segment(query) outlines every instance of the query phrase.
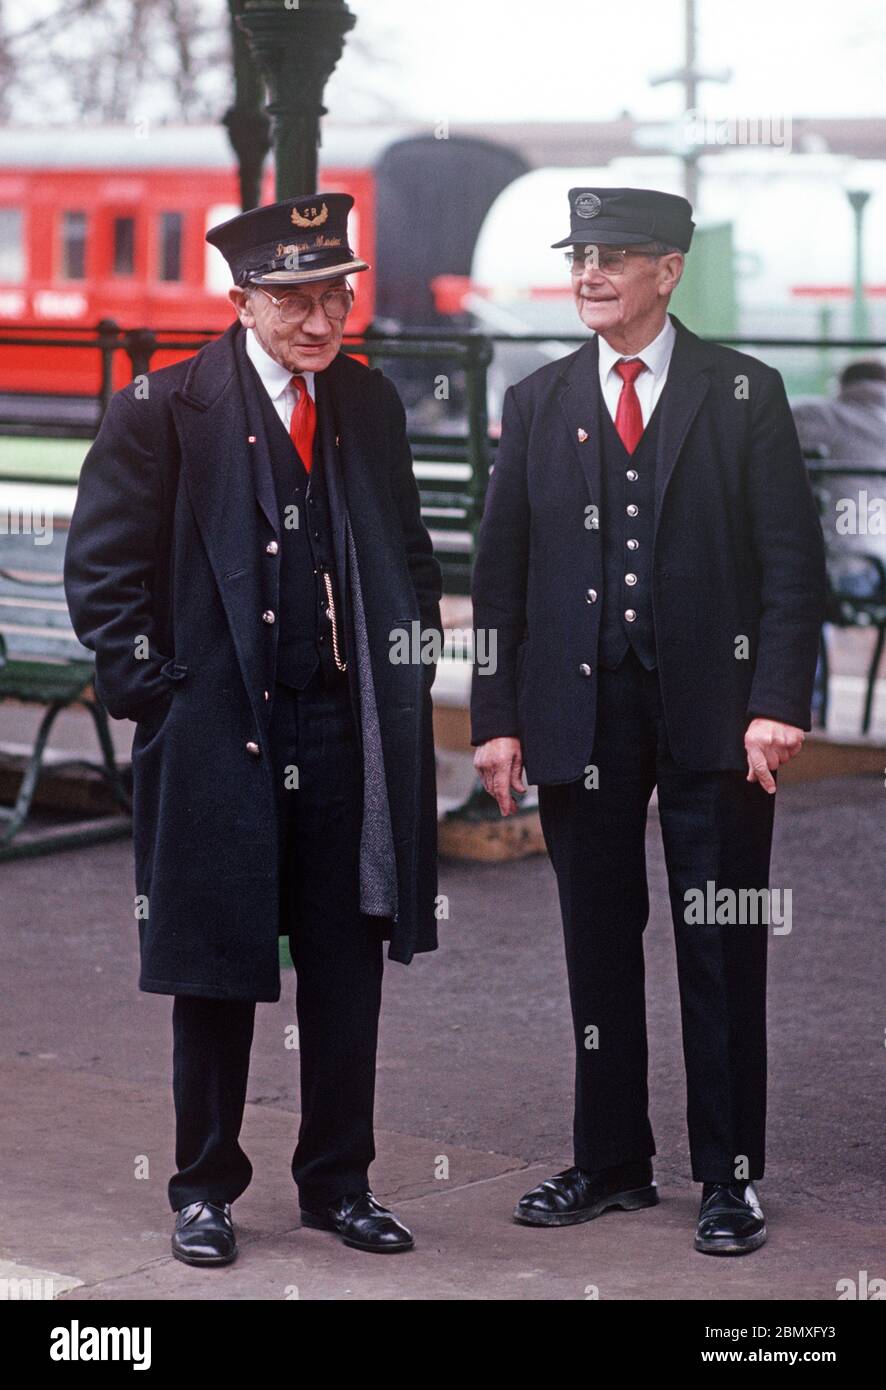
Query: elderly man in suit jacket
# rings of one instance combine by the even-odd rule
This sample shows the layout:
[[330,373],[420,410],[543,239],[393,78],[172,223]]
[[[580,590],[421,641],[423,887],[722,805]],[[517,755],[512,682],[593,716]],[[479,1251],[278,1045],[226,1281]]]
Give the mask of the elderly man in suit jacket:
[[335,1231],[349,1245],[369,1251],[403,1251],[413,1246],[411,1233],[372,1196],[367,1177],[373,1154],[373,1102],[384,939],[391,958],[404,962],[436,945],[436,810],[430,692],[434,664],[402,658],[400,638],[413,621],[439,634],[440,573],[421,517],[402,405],[388,380],[339,351],[352,294],[347,275],[369,268],[348,246],[348,195],[319,194],[249,211],[207,234],[231,265],[237,320],[223,337],[186,362],[149,374],[115,396],[83,468],[66,553],[66,588],[75,630],[96,655],[97,689],[113,717],[133,719],[134,831],[142,990],[173,995],[176,1172],[169,1184],[175,1256],[188,1264],[227,1264],[237,1253],[230,1207],[251,1181],[252,1167],[239,1143],[256,1003],[280,995],[278,937],[286,934],[296,971],[302,1120],[292,1164],[304,1224]]
[[648,801],[656,786],[677,950],[693,1178],[703,1185],[695,1247],[710,1254],[740,1254],[762,1245],[767,1230],[754,1183],[763,1175],[766,1084],[765,999],[769,862],[777,768],[799,753],[807,729],[824,595],[824,545],[780,374],[751,357],[702,342],[667,312],[695,226],[687,200],[652,190],[576,188],[570,191],[571,229],[564,241],[578,313],[595,337],[568,358],[544,367],[508,391],[474,572],[474,625],[498,636],[495,669],[475,669],[471,703],[475,764],[504,816],[516,810],[511,791],[537,781],[542,828],[556,874],[564,927],[576,1055],[574,1165],[523,1196],[514,1218],[531,1225],[569,1225],[617,1209],[647,1208],[658,1200],[651,1162],[655,1147],[648,1117],[643,935],[648,912],[644,841]]

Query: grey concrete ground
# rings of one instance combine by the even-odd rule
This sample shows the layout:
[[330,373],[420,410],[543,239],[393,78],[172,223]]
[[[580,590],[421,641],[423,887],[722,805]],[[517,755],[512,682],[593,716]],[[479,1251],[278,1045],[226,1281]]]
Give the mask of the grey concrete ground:
[[886,1176],[883,1163],[884,932],[883,782],[879,779],[849,779],[781,788],[772,884],[793,890],[793,930],[770,940],[770,1163],[759,1188],[770,1218],[770,1242],[758,1254],[738,1260],[713,1260],[691,1250],[698,1195],[689,1177],[674,958],[657,824],[650,819],[649,854],[653,913],[646,936],[652,1107],[662,1204],[649,1212],[617,1214],[568,1230],[532,1231],[510,1223],[511,1205],[526,1188],[569,1161],[571,1055],[565,976],[552,871],[543,857],[504,866],[442,865],[441,887],[451,902],[439,952],[387,970],[377,1105],[379,1152],[372,1181],[417,1233],[416,1252],[383,1260],[347,1250],[325,1233],[300,1229],[289,1164],[297,1123],[297,1056],[285,1046],[285,1027],[294,1021],[294,980],[288,972],[280,1004],[260,1005],[243,1142],[256,1168],[252,1186],[234,1208],[242,1250],[236,1265],[219,1271],[192,1271],[171,1259],[166,1185],[172,1160],[169,999],[137,993],[137,934],[131,918],[132,873],[128,841],[0,867],[0,952],[3,974],[0,1277],[52,1277],[62,1298],[583,1299],[596,1289],[602,1299],[835,1299],[838,1279],[886,1276]]

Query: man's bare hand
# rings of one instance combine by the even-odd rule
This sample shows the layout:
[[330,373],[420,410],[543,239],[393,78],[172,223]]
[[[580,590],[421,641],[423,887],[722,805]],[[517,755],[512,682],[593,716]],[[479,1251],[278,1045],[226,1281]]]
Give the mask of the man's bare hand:
[[771,771],[789,761],[801,751],[805,736],[801,729],[781,722],[762,718],[754,718],[748,727],[744,740],[748,764],[747,782],[758,782],[770,794],[776,793],[776,784]]
[[512,790],[524,792],[522,749],[519,739],[512,737],[502,737],[490,740],[478,747],[474,757],[474,766],[481,778],[486,791],[496,799],[502,816],[507,816],[517,811],[516,802],[511,794]]

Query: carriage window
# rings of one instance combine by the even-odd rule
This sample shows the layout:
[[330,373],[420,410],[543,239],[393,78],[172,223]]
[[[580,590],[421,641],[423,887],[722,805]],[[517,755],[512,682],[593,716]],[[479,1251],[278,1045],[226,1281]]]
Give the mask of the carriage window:
[[0,208],[0,283],[18,283],[24,279],[24,255],[22,221],[22,213],[19,208]]
[[62,226],[62,277],[70,280],[80,280],[85,278],[85,264],[87,217],[85,212],[70,212],[63,213]]
[[113,261],[113,271],[116,276],[131,276],[134,271],[134,244],[135,222],[134,217],[124,216],[114,218]]
[[159,279],[163,281],[179,281],[181,277],[183,214],[176,212],[165,212],[160,215],[160,238]]

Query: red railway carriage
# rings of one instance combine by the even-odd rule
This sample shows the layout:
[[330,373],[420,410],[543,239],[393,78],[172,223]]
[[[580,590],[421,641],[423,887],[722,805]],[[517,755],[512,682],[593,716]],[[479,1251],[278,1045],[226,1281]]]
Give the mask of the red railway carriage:
[[[232,321],[228,270],[218,251],[204,243],[205,230],[239,211],[235,161],[222,127],[130,127],[68,130],[0,130],[0,336],[12,327],[32,338],[44,330],[94,330],[101,320],[112,319],[123,329],[220,330]],[[348,327],[359,334],[372,321],[385,328],[453,326],[434,298],[437,276],[469,275],[476,238],[491,204],[506,185],[527,170],[523,156],[494,142],[467,136],[440,138],[406,126],[329,126],[324,128],[319,187],[349,193],[356,199],[351,222],[354,249],[373,268],[352,278],[357,300]],[[0,344],[0,399],[97,396],[100,385],[100,359],[95,350]],[[390,363],[389,369],[408,397],[410,364]],[[129,360],[117,353],[114,386],[129,380]],[[262,191],[262,202],[274,200],[273,178],[269,168]],[[158,351],[151,362],[157,367],[185,354]]]
[[[224,329],[234,313],[226,297],[231,277],[220,253],[204,241],[206,229],[240,211],[235,164],[225,131],[218,127],[157,127],[142,134],[134,127],[90,130],[4,131],[0,137],[0,334],[9,327],[94,328],[101,319],[113,319],[123,328],[144,327],[183,330]],[[100,360],[94,351],[0,346],[0,392],[74,396],[98,392]],[[325,143],[319,187],[351,194],[356,199],[350,227],[356,252],[374,267],[375,185],[373,166],[379,143],[353,136]],[[356,301],[349,327],[361,331],[375,313],[375,269],[353,277]],[[129,379],[129,363],[118,353],[115,386]],[[267,172],[261,201],[273,201],[273,175]],[[175,354],[157,353],[152,366],[174,360]]]

